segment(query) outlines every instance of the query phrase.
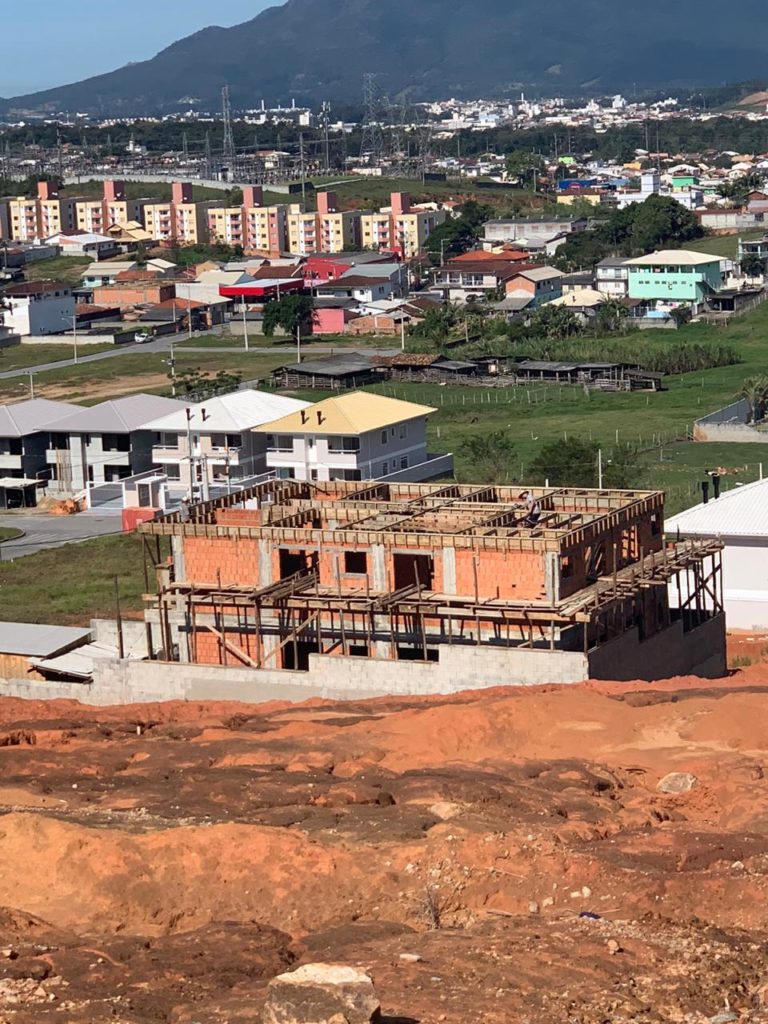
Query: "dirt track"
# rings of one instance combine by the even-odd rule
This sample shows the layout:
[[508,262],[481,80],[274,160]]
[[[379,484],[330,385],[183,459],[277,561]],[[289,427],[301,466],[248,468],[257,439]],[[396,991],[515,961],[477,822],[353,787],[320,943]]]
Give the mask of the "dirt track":
[[[729,1009],[745,1021],[767,1021],[768,779],[765,774],[768,690],[757,665],[719,685],[682,679],[656,686],[601,684],[342,705],[264,706],[175,704],[94,711],[71,704],[0,701],[0,907],[0,957],[0,1022],[254,1023],[268,979],[299,960],[336,960],[370,968],[390,1023],[706,1021]],[[657,783],[669,772],[692,773],[698,783],[680,795],[658,792]]]

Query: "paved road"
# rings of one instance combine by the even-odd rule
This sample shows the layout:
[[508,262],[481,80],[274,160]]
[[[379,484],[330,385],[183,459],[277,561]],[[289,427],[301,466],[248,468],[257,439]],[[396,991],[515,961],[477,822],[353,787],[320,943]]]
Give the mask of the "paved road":
[[[171,338],[163,338],[146,344],[121,345],[109,350],[87,355],[78,355],[77,365],[95,362],[122,356],[126,354],[151,353],[168,353],[171,348]],[[36,373],[72,367],[75,363],[73,358],[0,372],[0,379],[9,379],[29,376],[29,372]],[[234,338],[232,346],[186,347],[176,340],[174,346],[175,352],[196,353],[238,353],[243,351],[243,342],[238,343]],[[284,355],[292,359],[295,350],[293,345],[261,347],[249,344],[249,352],[257,354]],[[344,346],[312,343],[307,345],[306,351],[312,354],[352,351],[354,349]],[[364,350],[372,355],[378,354],[380,350],[366,348]]]
[[38,514],[0,514],[0,526],[23,530],[25,536],[0,544],[0,560],[8,561],[46,549],[58,547],[70,543],[121,532],[122,524],[120,515],[110,514],[87,513],[73,516],[57,516]]

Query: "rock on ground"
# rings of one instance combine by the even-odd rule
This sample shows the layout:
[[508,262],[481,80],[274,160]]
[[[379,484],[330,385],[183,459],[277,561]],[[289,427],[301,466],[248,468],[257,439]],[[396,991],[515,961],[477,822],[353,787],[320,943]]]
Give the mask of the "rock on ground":
[[380,1020],[380,1004],[375,994],[371,978],[362,971],[348,966],[325,964],[307,964],[294,971],[280,975],[270,982],[262,1018],[263,1024],[372,1024]]

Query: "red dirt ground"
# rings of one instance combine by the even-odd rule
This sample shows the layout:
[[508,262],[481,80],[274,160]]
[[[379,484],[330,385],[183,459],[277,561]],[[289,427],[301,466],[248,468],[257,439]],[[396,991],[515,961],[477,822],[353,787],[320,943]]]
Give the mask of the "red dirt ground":
[[[0,701],[0,903],[0,1001],[0,1023],[256,1024],[269,978],[302,961],[333,960],[370,970],[389,1023],[587,1024],[676,1021],[696,1024],[729,1012],[735,1020],[768,1022],[767,906],[768,876],[768,673],[761,639],[737,638],[730,655],[753,663],[720,683],[699,680],[494,690],[457,696],[300,705],[173,704],[90,710],[72,702]],[[698,783],[687,793],[667,795],[656,784],[669,772],[692,773]]]

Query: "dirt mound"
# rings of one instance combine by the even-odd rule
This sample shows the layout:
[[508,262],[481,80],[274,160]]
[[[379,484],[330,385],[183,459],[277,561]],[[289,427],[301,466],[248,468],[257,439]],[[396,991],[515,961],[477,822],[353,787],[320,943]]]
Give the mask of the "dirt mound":
[[[745,1020],[764,1021],[768,982],[763,953],[768,865],[768,781],[765,776],[768,688],[759,683],[756,668],[717,685],[698,680],[501,690],[444,697],[294,705],[173,704],[90,710],[71,702],[0,701],[0,734],[27,738],[0,748],[0,908],[0,944],[0,1021],[202,1024],[257,1020],[268,980],[297,962],[347,962],[372,974],[390,1022],[540,1021],[702,1021],[733,1010]],[[658,782],[673,773],[691,778],[683,792],[661,792]]]

